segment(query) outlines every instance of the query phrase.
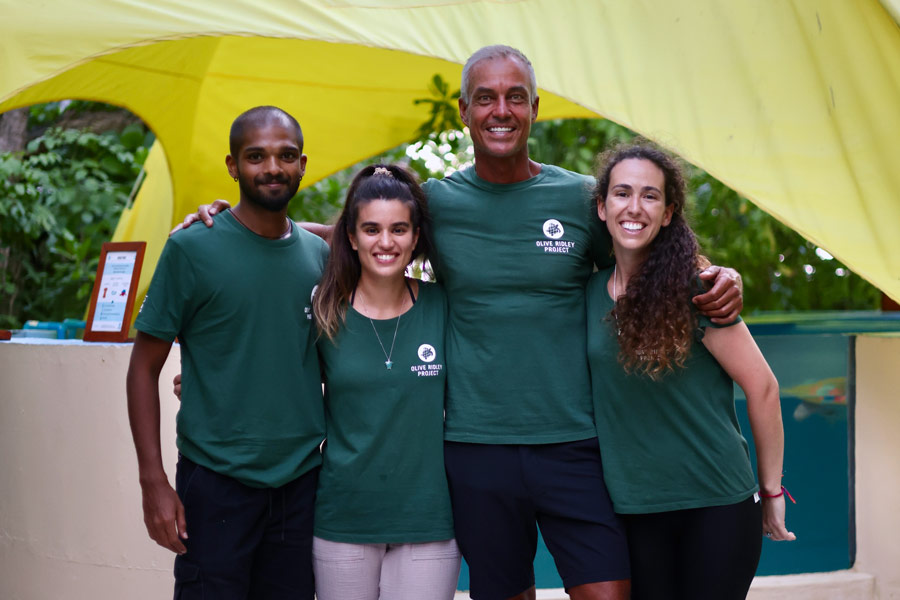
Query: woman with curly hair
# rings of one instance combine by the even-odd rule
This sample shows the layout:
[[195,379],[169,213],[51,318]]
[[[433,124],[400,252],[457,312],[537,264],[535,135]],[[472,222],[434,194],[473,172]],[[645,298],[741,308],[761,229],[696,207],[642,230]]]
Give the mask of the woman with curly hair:
[[[758,563],[763,532],[773,540],[794,540],[784,523],[785,503],[782,485],[783,434],[778,383],[742,320],[718,327],[697,312],[690,300],[702,288],[698,276],[698,244],[684,217],[685,181],[678,163],[659,148],[644,142],[616,148],[602,155],[594,197],[599,215],[611,232],[616,266],[595,273],[588,285],[588,348],[597,425],[606,481],[615,509],[625,521],[631,562],[633,599],[745,599]],[[735,414],[732,380],[744,389],[757,455],[759,486],[752,472],[747,443],[742,436]]]

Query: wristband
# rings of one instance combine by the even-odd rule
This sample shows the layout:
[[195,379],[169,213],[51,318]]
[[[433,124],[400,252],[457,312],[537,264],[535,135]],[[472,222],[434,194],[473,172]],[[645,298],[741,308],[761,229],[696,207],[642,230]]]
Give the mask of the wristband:
[[782,485],[780,490],[778,493],[770,495],[760,492],[760,497],[769,499],[776,498],[780,497],[786,494],[789,499],[790,499],[792,503],[796,504],[795,500],[788,490]]

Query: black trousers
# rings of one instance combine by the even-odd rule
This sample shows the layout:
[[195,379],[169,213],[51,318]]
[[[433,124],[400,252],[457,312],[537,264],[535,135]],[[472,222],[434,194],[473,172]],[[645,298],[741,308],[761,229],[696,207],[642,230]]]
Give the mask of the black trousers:
[[762,519],[761,504],[751,496],[747,500],[731,505],[646,514],[623,515],[627,534],[632,576],[632,600],[742,600],[746,597],[760,558],[762,542]]
[[253,488],[199,465],[180,455],[176,475],[176,490],[184,506],[188,537],[184,542],[188,552],[175,558],[175,600],[282,600],[312,600],[314,593],[311,552],[315,493],[319,468],[314,469],[280,488]]

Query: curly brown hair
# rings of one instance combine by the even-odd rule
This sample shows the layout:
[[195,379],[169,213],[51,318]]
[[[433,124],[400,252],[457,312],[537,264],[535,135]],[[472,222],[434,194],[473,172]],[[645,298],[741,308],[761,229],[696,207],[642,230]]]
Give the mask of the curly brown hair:
[[690,301],[697,289],[698,242],[685,217],[686,187],[684,173],[678,161],[660,148],[644,139],[614,147],[598,157],[597,183],[593,196],[595,208],[606,200],[609,189],[611,171],[619,163],[628,159],[649,160],[663,172],[665,179],[665,205],[674,207],[670,223],[662,228],[649,247],[649,255],[637,272],[630,277],[625,294],[617,299],[610,317],[616,320],[620,362],[627,372],[637,372],[658,380],[667,372],[684,367],[698,322]]

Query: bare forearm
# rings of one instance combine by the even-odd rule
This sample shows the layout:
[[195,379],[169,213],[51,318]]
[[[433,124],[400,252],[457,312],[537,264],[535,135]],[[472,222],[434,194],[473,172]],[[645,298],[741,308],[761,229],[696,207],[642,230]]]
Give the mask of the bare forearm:
[[790,541],[796,539],[796,535],[787,529],[785,518],[786,514],[785,497],[781,485],[784,445],[784,437],[781,414],[780,399],[777,383],[769,386],[762,397],[753,397],[748,392],[748,412],[756,448],[758,475],[762,505],[763,521],[762,525],[765,535],[774,541]]
[[162,462],[160,436],[159,376],[171,347],[171,341],[167,341],[138,332],[132,353],[127,379],[128,410],[131,429],[137,454],[145,525],[151,538],[163,547],[180,554],[187,552],[183,542],[187,537],[184,508],[177,494],[168,481]]
[[774,492],[779,491],[784,447],[784,436],[782,424],[779,388],[775,377],[751,335],[745,323],[741,322],[724,328],[707,328],[703,339],[703,343],[729,375],[746,393],[748,414],[757,451],[757,459],[760,484],[764,491]]
[[749,418],[756,448],[758,477],[761,489],[764,494],[777,494],[780,490],[783,467],[784,437],[780,400],[777,383],[773,382],[755,394],[753,398],[749,393],[747,401]]
[[141,482],[165,480],[160,441],[160,417],[159,376],[171,347],[171,343],[139,332],[132,353],[126,381],[126,385],[129,420],[136,451]]
[[129,420],[137,456],[141,482],[166,478],[162,461],[160,438],[160,411],[157,379],[144,369],[135,368],[133,364],[128,373],[127,386]]
[[773,540],[793,540],[796,536],[786,529],[784,496],[780,494],[784,447],[784,435],[782,422],[779,387],[775,377],[751,335],[745,323],[741,322],[728,327],[717,329],[707,329],[702,342],[726,371],[745,392],[747,399],[747,409],[756,448],[758,476],[763,497],[763,532]]
[[324,240],[330,243],[331,238],[334,227],[330,225],[326,225],[313,222],[297,222],[296,224],[300,227],[318,236]]

